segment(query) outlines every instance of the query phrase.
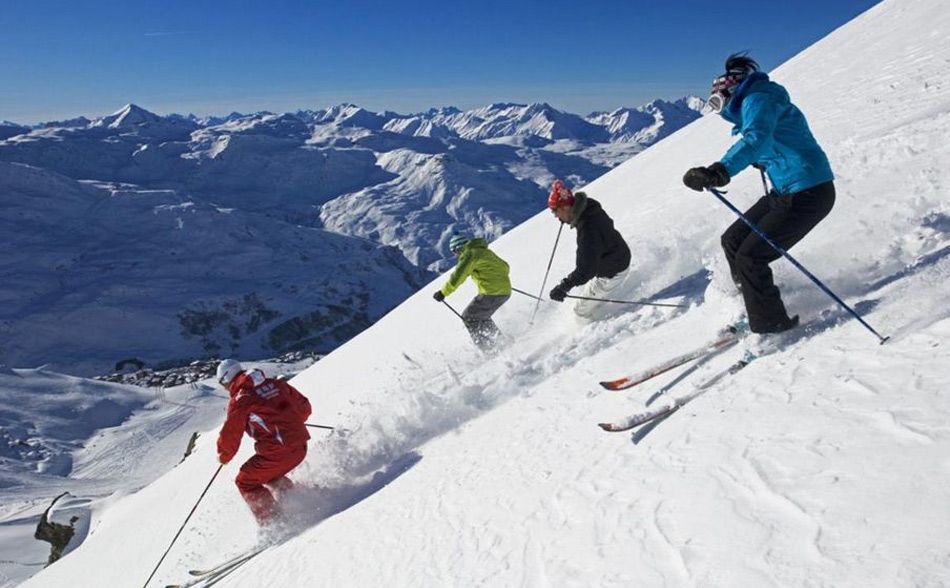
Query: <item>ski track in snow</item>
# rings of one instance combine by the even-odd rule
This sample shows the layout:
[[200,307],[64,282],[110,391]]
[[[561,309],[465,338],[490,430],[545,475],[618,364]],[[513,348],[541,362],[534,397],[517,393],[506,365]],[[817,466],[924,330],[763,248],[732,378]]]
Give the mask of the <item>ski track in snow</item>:
[[[655,326],[677,312],[666,309],[665,313],[650,309],[643,312],[627,312],[610,321],[582,326],[573,332],[563,331],[561,325],[555,324],[554,328],[564,339],[553,337],[537,338],[539,345],[525,349],[507,350],[487,360],[475,351],[467,352],[470,358],[462,368],[463,374],[437,364],[431,369],[423,370],[415,359],[409,358],[413,371],[400,378],[398,393],[403,394],[413,408],[392,422],[389,414],[393,395],[387,395],[378,410],[367,404],[361,416],[362,422],[344,425],[351,433],[336,446],[327,448],[331,454],[338,454],[349,474],[364,475],[379,467],[392,457],[413,449],[433,438],[457,427],[510,398],[534,395],[537,386],[549,378],[572,368],[598,351],[605,340],[610,341],[622,334],[626,336]],[[356,461],[353,441],[358,441],[361,436],[373,442],[385,439],[387,446],[364,449],[362,462]]]

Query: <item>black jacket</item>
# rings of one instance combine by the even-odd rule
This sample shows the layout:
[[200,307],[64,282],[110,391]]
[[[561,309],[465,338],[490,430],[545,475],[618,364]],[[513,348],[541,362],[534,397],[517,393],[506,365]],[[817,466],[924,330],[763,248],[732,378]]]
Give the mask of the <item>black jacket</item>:
[[620,234],[614,227],[612,219],[606,214],[599,202],[586,196],[584,192],[576,192],[574,205],[575,219],[572,223],[577,232],[576,269],[561,281],[561,286],[566,289],[582,285],[595,277],[611,278],[628,268],[631,260],[631,254],[628,246]]

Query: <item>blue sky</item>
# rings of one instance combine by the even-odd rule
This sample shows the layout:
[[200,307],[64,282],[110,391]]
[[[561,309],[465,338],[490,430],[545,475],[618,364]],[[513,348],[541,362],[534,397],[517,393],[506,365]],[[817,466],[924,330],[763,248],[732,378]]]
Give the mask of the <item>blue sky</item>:
[[529,2],[424,0],[366,2],[358,0],[309,1],[127,0],[5,0],[0,15],[0,118],[27,123],[77,116],[107,115],[130,101],[157,113],[225,114],[232,111],[317,109],[347,101],[378,111],[412,112],[447,105],[469,108],[495,102],[544,102],[580,114],[691,94],[705,96],[727,53],[746,49],[769,70],[875,4],[876,0],[721,1],[551,0]]

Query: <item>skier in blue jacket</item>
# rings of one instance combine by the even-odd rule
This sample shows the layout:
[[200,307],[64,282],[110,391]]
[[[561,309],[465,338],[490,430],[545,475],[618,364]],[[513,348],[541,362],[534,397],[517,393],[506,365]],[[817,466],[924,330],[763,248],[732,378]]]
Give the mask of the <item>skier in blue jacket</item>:
[[[772,190],[744,213],[747,218],[758,225],[772,240],[787,250],[809,233],[831,210],[835,201],[834,177],[826,156],[814,138],[802,113],[791,101],[785,88],[771,81],[754,60],[743,54],[735,54],[726,59],[725,73],[714,80],[708,107],[734,125],[732,133],[741,137],[720,160],[707,167],[696,167],[687,171],[683,179],[685,185],[697,191],[726,185],[732,177],[751,165],[765,171],[772,183]],[[795,327],[799,316],[789,317],[768,265],[781,255],[739,219],[723,233],[721,241],[733,278],[743,295],[751,331],[759,333],[776,333]]]

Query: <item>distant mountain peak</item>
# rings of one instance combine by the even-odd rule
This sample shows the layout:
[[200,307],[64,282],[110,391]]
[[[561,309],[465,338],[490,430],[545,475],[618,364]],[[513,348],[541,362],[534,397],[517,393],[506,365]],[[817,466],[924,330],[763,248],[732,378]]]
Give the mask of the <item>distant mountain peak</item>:
[[440,115],[447,116],[452,115],[459,114],[463,112],[462,110],[454,106],[445,106],[443,107],[435,107],[431,108],[425,112],[419,114],[421,115],[431,117],[436,115]]
[[706,104],[706,100],[696,96],[691,95],[681,99],[681,100],[677,102],[683,102],[687,107],[693,110],[701,111],[705,108]]
[[110,121],[104,125],[112,128],[118,128],[146,123],[152,123],[161,121],[161,117],[133,103],[129,103],[124,106],[118,111],[102,120]]
[[502,110],[510,108],[522,108],[527,107],[527,104],[516,103],[506,102],[500,102],[496,103],[493,103],[486,107],[486,109],[493,110]]
[[635,108],[621,107],[609,113],[603,112],[592,113],[586,117],[587,121],[606,129],[610,135],[610,141],[633,142],[648,145],[657,141],[699,117],[705,102],[693,95],[673,101],[657,99]]
[[557,110],[546,102],[536,102],[529,105],[528,108],[531,110]]
[[31,129],[29,127],[5,120],[0,121],[0,141],[6,140],[8,138],[22,134],[29,133]]
[[197,127],[196,123],[182,117],[173,117],[165,118],[149,111],[133,103],[128,103],[113,114],[95,120],[88,125],[92,128],[106,128],[127,131],[147,130],[161,134],[174,133],[186,133]]

